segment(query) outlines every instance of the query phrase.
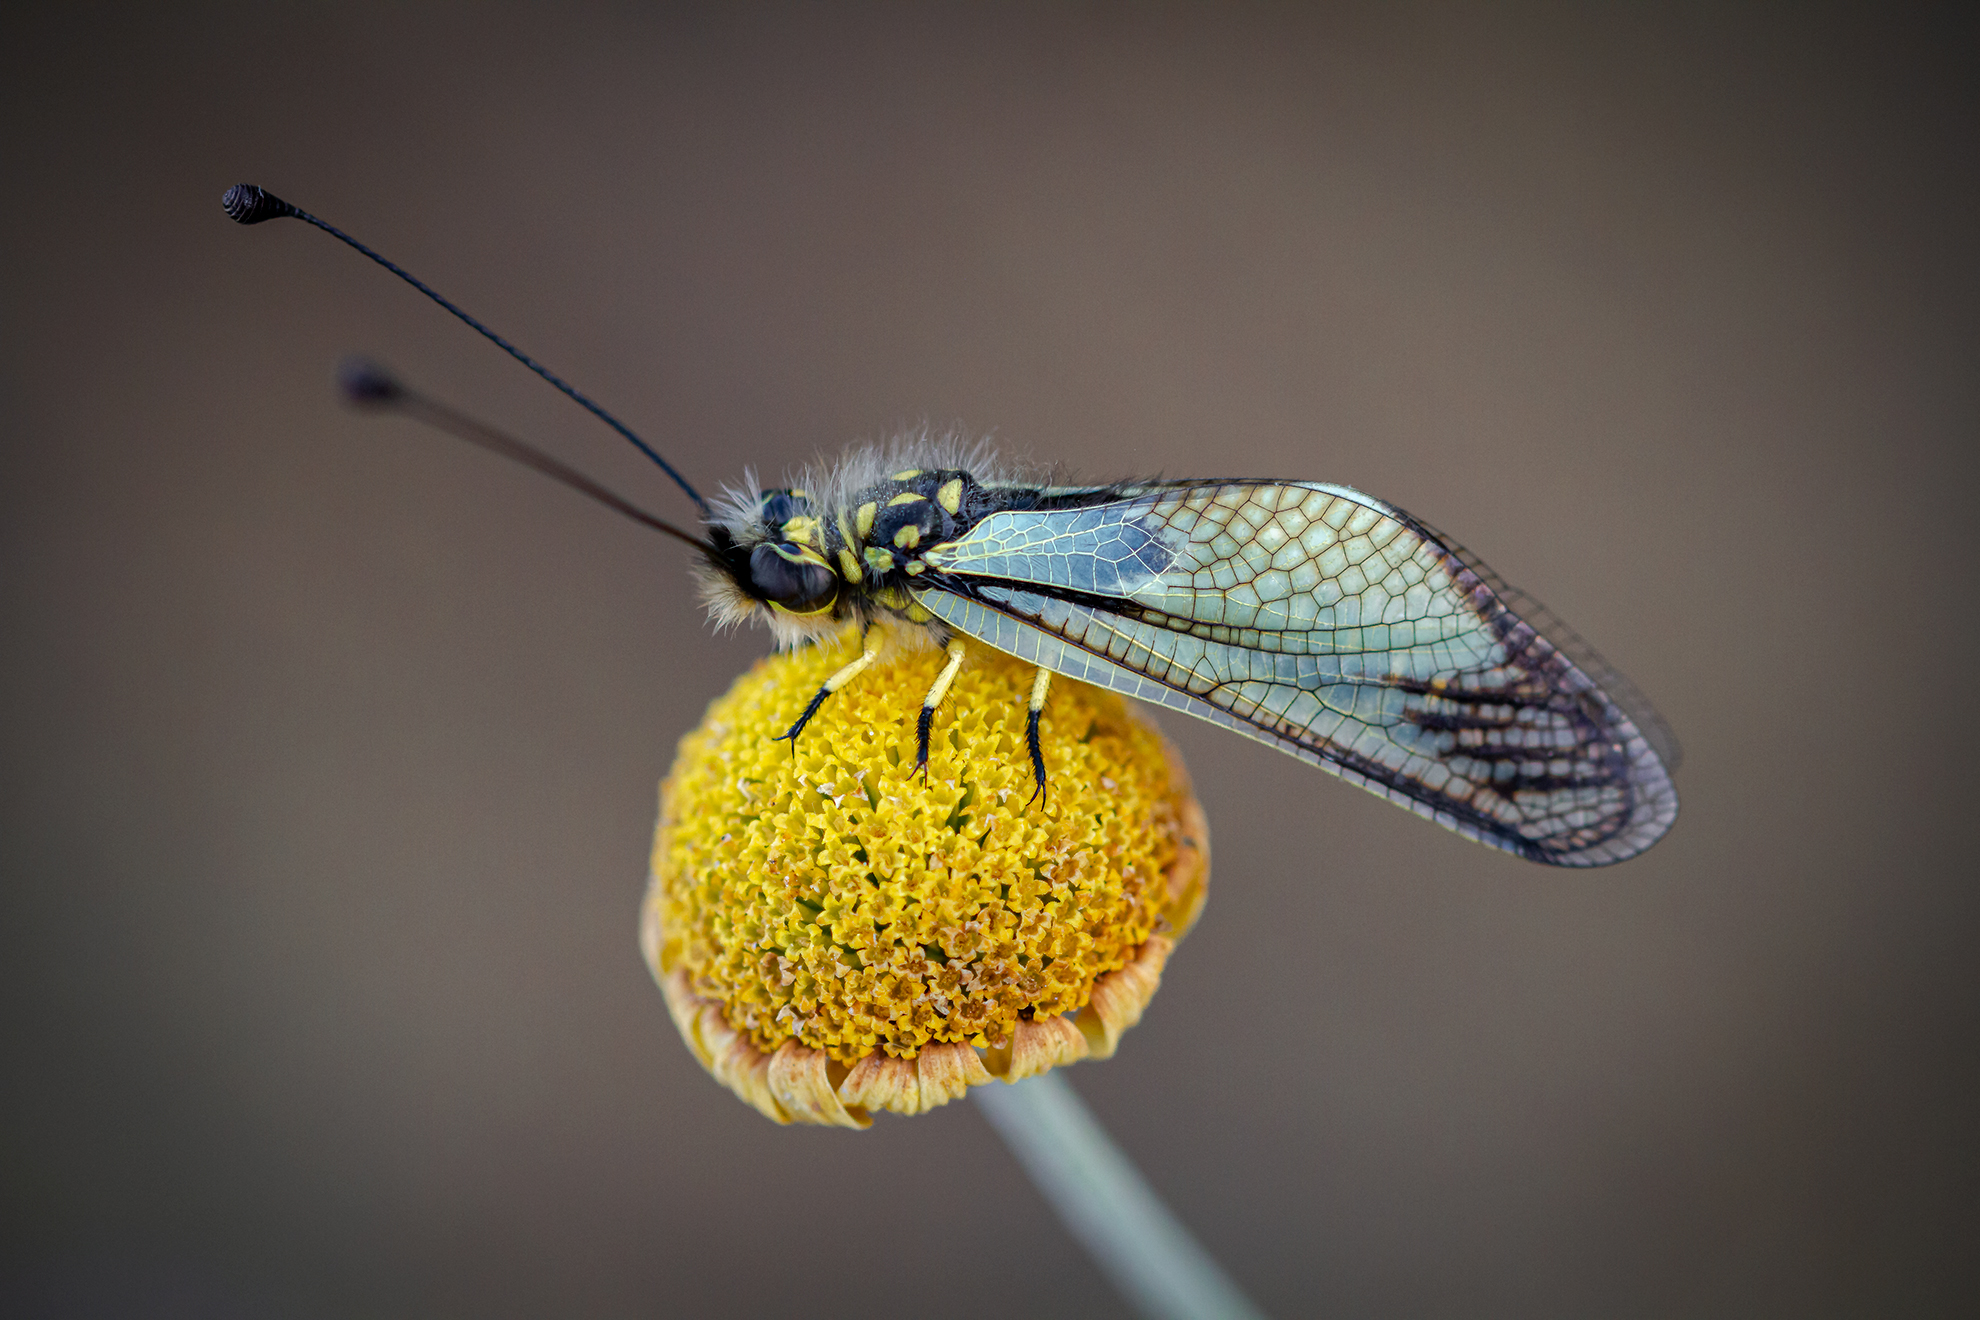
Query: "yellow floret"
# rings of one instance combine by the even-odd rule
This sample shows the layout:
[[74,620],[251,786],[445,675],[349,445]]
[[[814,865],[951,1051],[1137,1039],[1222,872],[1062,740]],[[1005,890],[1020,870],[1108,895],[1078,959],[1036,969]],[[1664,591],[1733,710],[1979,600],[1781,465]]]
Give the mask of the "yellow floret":
[[827,677],[859,652],[852,637],[763,660],[739,679],[686,738],[664,784],[641,942],[690,1048],[716,1076],[772,1118],[865,1126],[871,1108],[919,1113],[998,1075],[1010,1080],[1111,1049],[1154,992],[1166,954],[1200,908],[1207,879],[1207,831],[1179,761],[1160,735],[1114,695],[1073,681],[1056,682],[1040,728],[1049,792],[1036,801],[1024,730],[1034,668],[982,646],[972,647],[935,721],[926,778],[915,772],[915,718],[944,657],[926,650],[885,657],[824,703],[795,746],[777,740]]

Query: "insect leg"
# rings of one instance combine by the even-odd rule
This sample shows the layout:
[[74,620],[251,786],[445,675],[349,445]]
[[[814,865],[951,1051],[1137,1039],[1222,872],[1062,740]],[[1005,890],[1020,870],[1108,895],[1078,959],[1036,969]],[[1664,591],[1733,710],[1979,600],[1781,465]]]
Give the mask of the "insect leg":
[[790,740],[794,754],[796,738],[829,696],[842,688],[874,661],[879,653],[879,646],[862,637],[862,656],[845,665],[829,677],[788,731],[773,740]]
[[964,652],[961,640],[952,640],[948,646],[948,661],[926,696],[919,717],[917,733],[918,758],[916,768],[922,773],[925,783],[933,718],[962,663]]
[[1028,706],[1026,737],[1035,780],[1034,794],[1027,802],[1027,807],[1046,793],[1046,775],[1040,739],[1040,719],[1050,685],[1051,671],[1041,667],[1036,672]]

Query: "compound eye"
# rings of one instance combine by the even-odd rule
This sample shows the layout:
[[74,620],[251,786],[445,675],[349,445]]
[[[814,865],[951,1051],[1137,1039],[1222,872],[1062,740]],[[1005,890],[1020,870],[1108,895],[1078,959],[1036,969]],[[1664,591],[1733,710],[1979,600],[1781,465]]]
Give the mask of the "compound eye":
[[[838,584],[836,575],[824,566],[808,562],[795,562],[769,543],[753,548],[750,557],[750,574],[752,587],[761,598],[794,614],[816,613],[830,605],[836,597]],[[798,554],[797,547],[789,547],[789,553],[794,557]]]

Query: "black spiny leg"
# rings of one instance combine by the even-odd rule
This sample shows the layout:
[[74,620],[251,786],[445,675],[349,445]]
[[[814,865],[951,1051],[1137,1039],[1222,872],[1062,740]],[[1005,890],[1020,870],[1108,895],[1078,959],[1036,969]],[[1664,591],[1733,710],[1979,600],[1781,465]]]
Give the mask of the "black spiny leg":
[[1041,667],[1036,674],[1028,707],[1026,736],[1035,782],[1034,794],[1027,802],[1027,808],[1046,794],[1046,774],[1040,739],[1040,720],[1050,682],[1051,672]]
[[917,768],[926,783],[933,718],[935,713],[935,707],[924,705],[919,714],[917,728]]
[[789,741],[795,755],[795,743],[802,730],[821,707],[833,690],[828,684],[821,688],[809,701],[806,707],[793,724],[785,733],[774,737],[773,741]]
[[948,647],[948,660],[926,697],[918,719],[917,732],[917,768],[926,783],[930,739],[935,712],[943,700],[962,662],[964,651],[960,640],[952,640]]
[[863,648],[862,655],[844,666],[829,677],[788,731],[774,739],[790,741],[794,756],[796,741],[802,730],[829,696],[843,687],[873,662],[878,653],[878,647],[867,643],[862,638]]

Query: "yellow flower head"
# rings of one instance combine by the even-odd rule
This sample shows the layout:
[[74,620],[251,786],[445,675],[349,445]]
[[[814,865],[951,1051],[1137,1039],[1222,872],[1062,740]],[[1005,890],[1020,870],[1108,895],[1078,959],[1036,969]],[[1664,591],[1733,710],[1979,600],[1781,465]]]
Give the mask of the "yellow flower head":
[[715,1077],[772,1119],[866,1127],[874,1109],[921,1113],[996,1077],[1012,1081],[1085,1057],[1107,1057],[1155,991],[1166,956],[1201,908],[1208,876],[1207,827],[1175,751],[1115,695],[1072,681],[1056,683],[1040,727],[1049,791],[1036,802],[1024,731],[1033,667],[986,648],[973,648],[936,719],[925,781],[915,770],[917,713],[941,663],[940,653],[907,651],[880,660],[824,703],[795,746],[776,740],[826,678],[852,656],[842,641],[766,658],[741,677],[685,739],[660,793],[661,808],[640,942],[688,1046]]

